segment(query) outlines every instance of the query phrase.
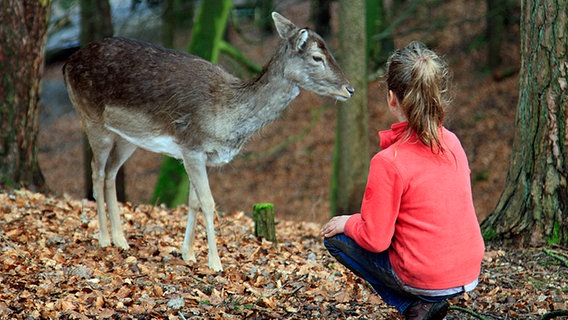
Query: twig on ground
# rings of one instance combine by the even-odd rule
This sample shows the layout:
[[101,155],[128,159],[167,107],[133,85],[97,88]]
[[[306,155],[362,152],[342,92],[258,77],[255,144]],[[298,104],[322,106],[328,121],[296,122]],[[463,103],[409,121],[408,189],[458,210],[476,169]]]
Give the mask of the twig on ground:
[[547,320],[562,316],[568,316],[568,310],[556,310],[554,311],[549,312],[545,314],[544,314],[541,320]]
[[450,306],[450,309],[457,310],[461,312],[466,313],[478,319],[483,320],[488,320],[488,319],[477,313],[473,311],[466,308],[464,308],[456,306]]

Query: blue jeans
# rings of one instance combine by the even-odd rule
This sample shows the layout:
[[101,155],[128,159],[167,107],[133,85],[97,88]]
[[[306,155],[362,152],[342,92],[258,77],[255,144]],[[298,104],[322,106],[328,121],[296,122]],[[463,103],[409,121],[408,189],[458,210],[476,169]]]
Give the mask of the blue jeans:
[[355,274],[367,281],[386,303],[395,307],[402,314],[411,305],[421,301],[438,302],[452,297],[456,295],[448,296],[434,297],[418,296],[411,294],[403,290],[396,280],[395,275],[390,263],[387,251],[376,253],[368,251],[357,244],[354,240],[343,234],[339,234],[333,237],[324,239],[324,245],[333,257]]

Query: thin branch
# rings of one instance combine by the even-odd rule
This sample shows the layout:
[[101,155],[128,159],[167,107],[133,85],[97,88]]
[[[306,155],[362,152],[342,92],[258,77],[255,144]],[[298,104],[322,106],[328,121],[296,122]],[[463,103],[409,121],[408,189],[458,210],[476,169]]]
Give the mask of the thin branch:
[[469,309],[456,306],[450,306],[450,309],[459,311],[465,313],[466,313],[478,319],[483,320],[488,320],[488,319],[481,315]]
[[556,310],[554,311],[549,312],[545,314],[544,314],[541,320],[547,320],[562,316],[568,316],[568,310]]

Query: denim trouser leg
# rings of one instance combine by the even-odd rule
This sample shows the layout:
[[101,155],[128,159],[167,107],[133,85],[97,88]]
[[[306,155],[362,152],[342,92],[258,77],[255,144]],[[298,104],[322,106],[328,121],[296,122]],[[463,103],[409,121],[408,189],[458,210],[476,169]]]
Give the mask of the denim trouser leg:
[[340,234],[333,237],[324,239],[324,244],[332,256],[358,276],[362,278],[368,282],[387,304],[394,306],[401,314],[413,303],[420,299],[416,296],[412,295],[402,290],[396,280],[386,251],[378,253],[369,252],[358,245],[354,240],[343,234]]

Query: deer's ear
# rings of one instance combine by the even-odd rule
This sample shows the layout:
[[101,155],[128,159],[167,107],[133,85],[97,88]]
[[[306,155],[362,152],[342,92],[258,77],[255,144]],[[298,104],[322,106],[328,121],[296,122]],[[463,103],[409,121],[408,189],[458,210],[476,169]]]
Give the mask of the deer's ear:
[[289,39],[298,27],[289,20],[287,19],[283,16],[276,12],[272,12],[272,17],[274,21],[276,29],[279,35],[282,39]]
[[296,49],[301,52],[305,50],[307,41],[308,39],[308,30],[306,29],[302,29],[298,32],[295,43],[296,45]]

